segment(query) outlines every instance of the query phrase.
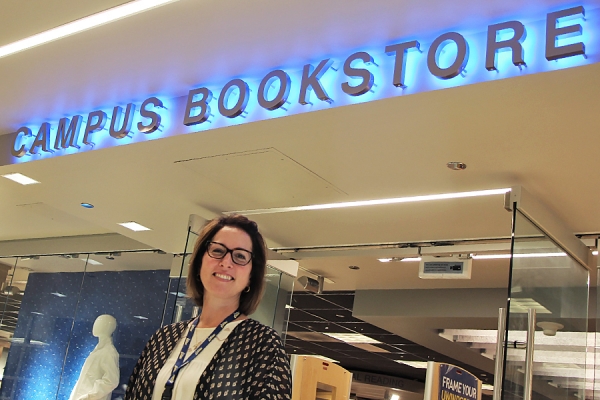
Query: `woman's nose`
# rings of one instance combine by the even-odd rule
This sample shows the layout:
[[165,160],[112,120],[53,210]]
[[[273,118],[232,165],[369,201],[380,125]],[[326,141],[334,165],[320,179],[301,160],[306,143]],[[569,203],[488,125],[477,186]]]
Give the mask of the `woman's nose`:
[[[234,263],[233,262],[233,258],[232,260],[233,255],[231,251],[228,251],[222,259],[221,257],[221,264],[225,266],[232,267]],[[229,259],[228,257],[229,255]]]

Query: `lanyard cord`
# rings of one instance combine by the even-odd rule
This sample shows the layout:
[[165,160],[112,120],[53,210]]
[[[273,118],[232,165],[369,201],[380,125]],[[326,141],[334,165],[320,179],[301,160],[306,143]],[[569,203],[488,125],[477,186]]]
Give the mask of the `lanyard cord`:
[[223,329],[227,324],[238,318],[242,314],[238,309],[221,322],[195,351],[186,359],[185,358],[196,328],[199,322],[200,316],[199,316],[190,323],[190,327],[178,357],[171,373],[171,375],[165,386],[161,400],[167,400],[171,399],[175,381],[180,370],[187,365],[197,357],[212,341]]

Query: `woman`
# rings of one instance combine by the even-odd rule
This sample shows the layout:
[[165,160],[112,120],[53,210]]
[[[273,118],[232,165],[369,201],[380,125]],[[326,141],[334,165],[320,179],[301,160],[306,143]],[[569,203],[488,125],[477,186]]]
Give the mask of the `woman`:
[[263,292],[266,263],[266,246],[256,224],[242,215],[230,215],[217,218],[209,222],[201,231],[191,258],[187,280],[187,293],[202,310],[197,319],[165,326],[155,333],[144,349],[129,380],[125,400],[257,399],[291,399],[291,383],[289,363],[280,339],[275,331],[248,317],[257,307]]

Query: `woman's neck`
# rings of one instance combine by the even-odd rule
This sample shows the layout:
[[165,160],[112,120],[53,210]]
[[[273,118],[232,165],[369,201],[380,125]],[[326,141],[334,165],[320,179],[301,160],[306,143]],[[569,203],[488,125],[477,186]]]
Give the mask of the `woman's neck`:
[[231,314],[237,310],[239,306],[239,302],[229,302],[211,301],[205,298],[203,301],[202,311],[200,316],[200,320],[197,326],[199,328],[212,328],[218,325]]

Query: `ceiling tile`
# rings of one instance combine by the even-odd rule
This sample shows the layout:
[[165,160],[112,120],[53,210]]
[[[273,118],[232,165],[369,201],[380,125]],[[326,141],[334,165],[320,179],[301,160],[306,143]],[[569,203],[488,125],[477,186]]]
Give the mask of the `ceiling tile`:
[[[310,312],[306,312],[295,308],[290,310],[289,321],[294,322],[303,322],[312,321],[323,322],[324,319],[327,320],[327,318],[322,318],[316,315],[316,312],[312,311]],[[330,310],[327,311],[331,312]]]
[[351,310],[341,309],[335,310],[310,310],[310,314],[318,316],[326,320],[338,323],[342,322],[346,323],[351,322],[365,322],[361,320],[353,317]]
[[324,299],[313,294],[309,294],[295,293],[292,298],[292,305],[293,307],[305,310],[318,309],[340,309],[341,307]]
[[354,292],[346,292],[343,294],[334,292],[335,294],[328,293],[324,293],[319,296],[328,301],[336,304],[340,306],[349,310],[353,310],[354,296]]
[[298,322],[294,324],[316,332],[331,333],[353,333],[353,331],[342,326],[337,324],[326,322]]
[[370,336],[372,334],[392,334],[387,331],[370,324],[364,322],[358,323],[354,322],[348,323],[342,322],[338,322],[337,324],[346,328],[354,331],[358,333],[367,334]]

